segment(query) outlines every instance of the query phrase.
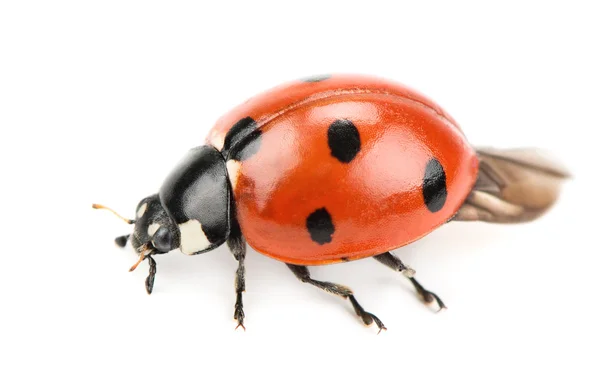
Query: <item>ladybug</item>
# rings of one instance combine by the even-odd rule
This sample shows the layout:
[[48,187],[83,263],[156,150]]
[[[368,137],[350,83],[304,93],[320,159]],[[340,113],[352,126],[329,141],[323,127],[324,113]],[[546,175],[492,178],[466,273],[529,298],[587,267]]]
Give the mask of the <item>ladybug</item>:
[[154,256],[178,249],[190,256],[210,251],[226,243],[238,263],[235,281],[236,299],[234,315],[238,327],[245,328],[242,295],[245,289],[245,265],[246,243],[262,254],[283,262],[299,280],[349,300],[360,319],[367,325],[376,324],[380,331],[386,328],[381,320],[358,303],[351,289],[342,285],[313,279],[307,267],[345,262],[371,257],[407,277],[424,303],[436,302],[439,309],[445,308],[443,301],[434,293],[424,288],[414,277],[415,272],[390,251],[415,241],[450,221],[476,221],[511,223],[530,221],[544,213],[557,199],[562,179],[568,176],[565,170],[535,149],[502,150],[471,147],[455,120],[434,102],[408,87],[380,78],[352,75],[335,75],[314,77],[285,84],[251,98],[218,120],[208,135],[205,144],[191,149],[164,181],[158,192],[138,202],[135,220],[124,219],[135,226],[133,234],[116,238],[116,243],[123,248],[129,239],[139,258],[132,270],[145,259],[149,260],[150,272],[146,282],[147,293],[152,292],[156,270]]

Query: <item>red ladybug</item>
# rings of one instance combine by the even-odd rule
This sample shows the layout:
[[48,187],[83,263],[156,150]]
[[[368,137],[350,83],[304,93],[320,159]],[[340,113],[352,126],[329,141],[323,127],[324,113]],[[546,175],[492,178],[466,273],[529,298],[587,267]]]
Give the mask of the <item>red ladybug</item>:
[[455,120],[429,99],[404,86],[374,77],[338,75],[318,77],[285,84],[252,98],[219,119],[208,135],[206,145],[192,149],[167,178],[158,193],[142,200],[136,210],[134,234],[117,238],[117,243],[123,247],[129,238],[140,257],[136,265],[147,258],[150,263],[150,274],[146,281],[148,294],[152,291],[156,266],[153,255],[165,253],[177,248],[189,255],[207,252],[226,242],[239,263],[236,279],[237,296],[234,317],[243,328],[244,260],[247,242],[259,252],[285,263],[300,280],[350,300],[357,314],[366,325],[376,323],[380,330],[385,328],[382,322],[359,305],[350,289],[341,285],[312,279],[306,266],[323,265],[372,257],[408,277],[425,303],[436,301],[440,309],[446,307],[437,295],[423,288],[413,277],[414,272],[389,251],[419,239],[450,220],[477,220],[491,222],[520,222],[532,220],[547,210],[557,198],[561,181],[568,173],[534,149],[505,150],[475,149],[470,146]]

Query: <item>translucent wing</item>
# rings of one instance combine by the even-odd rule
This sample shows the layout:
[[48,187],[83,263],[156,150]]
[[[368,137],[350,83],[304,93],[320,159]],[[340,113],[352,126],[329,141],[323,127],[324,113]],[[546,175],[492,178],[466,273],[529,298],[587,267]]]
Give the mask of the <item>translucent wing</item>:
[[480,160],[479,174],[475,186],[463,205],[453,219],[459,221],[480,221],[500,223],[514,223],[530,221],[539,217],[553,205],[559,196],[561,184],[569,175],[565,168],[540,149],[518,149],[500,150],[488,148],[478,148],[477,153]]

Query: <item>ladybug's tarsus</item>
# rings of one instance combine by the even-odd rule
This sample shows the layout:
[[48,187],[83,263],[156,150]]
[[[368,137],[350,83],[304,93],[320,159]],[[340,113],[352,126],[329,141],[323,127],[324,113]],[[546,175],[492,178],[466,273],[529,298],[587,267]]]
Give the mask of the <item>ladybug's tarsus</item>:
[[243,308],[242,296],[242,292],[238,292],[237,294],[234,312],[234,318],[237,322],[238,323],[235,329],[242,327],[245,331],[246,329],[244,325],[245,314]]
[[155,279],[155,277],[157,270],[156,265],[156,261],[149,255],[148,254],[149,270],[149,274],[145,281],[145,284],[146,290],[149,295],[152,293]]
[[439,312],[447,308],[443,302],[438,295],[432,292],[425,289],[417,280],[413,278],[409,278],[423,302],[428,305],[432,303],[435,300],[438,306],[438,312]]
[[234,319],[237,320],[238,324],[235,329],[242,327],[245,331],[246,329],[244,325],[245,314],[243,310],[243,299],[242,295],[245,290],[245,265],[246,243],[236,220],[232,218],[232,223],[231,232],[227,242],[229,248],[234,257],[238,262],[238,267],[236,272],[235,281],[236,302],[234,312]]
[[242,298],[242,294],[240,291],[237,295],[237,296],[234,313],[234,318],[238,323],[235,329],[237,329],[241,327],[245,332],[246,329],[244,325],[245,314],[243,310]]
[[440,311],[447,308],[437,294],[427,290],[413,277],[415,271],[405,266],[401,260],[396,256],[389,252],[386,252],[381,254],[373,256],[376,260],[394,270],[400,272],[410,280],[422,301],[426,304],[430,304],[435,300],[438,305]]
[[288,267],[300,281],[310,284],[323,290],[338,296],[349,299],[356,313],[361,319],[365,325],[369,326],[374,322],[378,327],[380,332],[383,330],[387,330],[382,321],[377,317],[371,313],[365,311],[355,298],[351,289],[345,286],[328,282],[318,281],[311,278],[309,270],[306,266],[302,266],[290,264],[286,264]]
[[388,330],[383,323],[378,317],[371,313],[365,311],[355,298],[354,295],[349,295],[348,298],[352,304],[354,309],[356,313],[363,321],[364,325],[370,326],[374,321],[378,328],[378,334],[380,334],[382,330]]

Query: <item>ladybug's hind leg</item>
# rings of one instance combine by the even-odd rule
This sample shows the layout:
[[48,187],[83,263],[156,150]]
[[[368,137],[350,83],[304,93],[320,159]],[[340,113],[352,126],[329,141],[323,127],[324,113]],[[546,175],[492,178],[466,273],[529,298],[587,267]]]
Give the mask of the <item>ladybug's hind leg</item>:
[[318,281],[311,278],[310,273],[307,267],[303,266],[286,264],[299,280],[305,283],[308,283],[325,291],[341,297],[349,299],[357,315],[360,317],[364,324],[368,326],[374,323],[378,326],[380,332],[387,329],[386,328],[380,319],[371,313],[365,311],[355,298],[351,289],[345,286],[328,282]]
[[415,271],[405,266],[401,260],[390,252],[386,252],[381,254],[373,256],[376,260],[394,270],[398,272],[402,272],[411,282],[415,288],[419,296],[426,304],[430,304],[435,300],[440,310],[445,309],[446,307],[441,299],[434,293],[425,289],[413,276]]

